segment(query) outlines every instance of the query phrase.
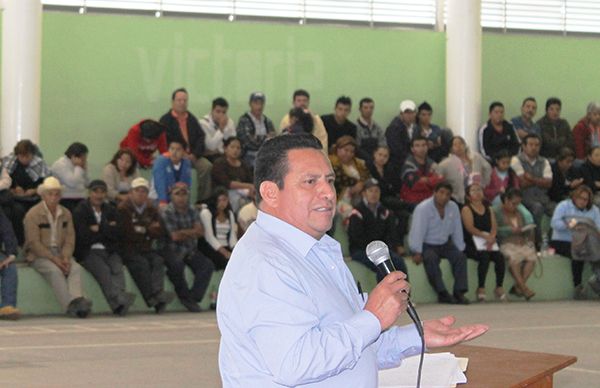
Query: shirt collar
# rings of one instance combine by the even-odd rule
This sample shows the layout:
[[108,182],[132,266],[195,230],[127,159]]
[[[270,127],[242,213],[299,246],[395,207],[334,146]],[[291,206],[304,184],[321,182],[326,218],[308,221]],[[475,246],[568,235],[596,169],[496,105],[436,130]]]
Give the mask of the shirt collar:
[[335,245],[337,242],[327,235],[325,235],[319,240],[317,240],[311,236],[292,225],[276,217],[262,211],[258,209],[257,217],[255,222],[263,231],[276,238],[286,241],[291,245],[304,257],[305,257],[316,244]]

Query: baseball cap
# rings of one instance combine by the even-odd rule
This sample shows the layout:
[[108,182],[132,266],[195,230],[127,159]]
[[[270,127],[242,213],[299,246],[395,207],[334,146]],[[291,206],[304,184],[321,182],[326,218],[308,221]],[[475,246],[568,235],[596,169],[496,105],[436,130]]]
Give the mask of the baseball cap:
[[179,181],[172,185],[169,191],[170,193],[174,193],[182,191],[188,192],[189,194],[189,189],[188,185],[184,182]]
[[93,180],[89,183],[88,188],[91,191],[93,191],[97,189],[102,189],[105,191],[107,191],[107,185],[103,180],[97,179],[95,180]]
[[404,112],[407,110],[416,111],[416,105],[414,101],[410,100],[405,100],[400,103],[400,112]]
[[135,189],[139,187],[143,187],[149,190],[149,184],[148,180],[142,177],[138,177],[133,180],[131,184],[131,189]]
[[266,99],[265,95],[261,92],[256,91],[258,92],[253,92],[250,96],[250,97],[249,101],[251,102],[259,100],[265,103]]
[[370,178],[366,180],[364,184],[364,190],[368,189],[372,187],[380,185],[379,184],[379,182],[374,178]]

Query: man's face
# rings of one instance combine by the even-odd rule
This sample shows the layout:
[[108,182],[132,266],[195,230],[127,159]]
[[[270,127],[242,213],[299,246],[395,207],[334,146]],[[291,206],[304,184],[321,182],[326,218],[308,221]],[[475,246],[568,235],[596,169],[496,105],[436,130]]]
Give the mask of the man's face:
[[310,101],[308,97],[299,95],[301,96],[296,96],[293,101],[293,104],[294,108],[299,108],[308,109]]
[[240,142],[236,140],[233,140],[225,147],[224,152],[227,157],[233,159],[239,159],[241,155],[241,146]]
[[274,210],[277,217],[301,230],[318,240],[331,228],[335,210],[336,195],[334,185],[335,176],[329,161],[318,149],[296,149],[288,151],[288,172],[284,179],[283,189],[277,189],[278,194]]
[[522,117],[526,118],[528,120],[532,120],[535,115],[537,111],[537,105],[536,101],[528,100],[522,105],[521,110]]
[[189,194],[187,190],[185,189],[177,189],[171,193],[171,200],[174,206],[179,209],[187,207],[189,198]]
[[374,103],[372,102],[365,102],[359,108],[361,116],[366,119],[369,120],[371,119],[374,111]]
[[133,203],[137,206],[141,206],[147,202],[148,198],[148,189],[144,187],[139,187],[132,189],[130,192],[130,196]]
[[17,158],[20,164],[24,166],[28,166],[31,162],[33,159],[33,154],[29,153],[25,154],[17,154]]
[[410,125],[416,122],[416,112],[412,110],[408,109],[400,113],[401,120],[407,125]]
[[561,106],[557,104],[551,104],[546,111],[547,116],[550,120],[554,121],[559,119],[560,117],[561,110]]
[[412,145],[411,150],[412,154],[416,157],[418,157],[422,158],[427,156],[428,149],[426,140],[415,140]]
[[49,208],[54,208],[59,204],[61,197],[61,190],[55,189],[51,189],[53,190],[48,190],[43,193],[42,197],[46,204]]
[[176,93],[175,97],[172,102],[172,108],[175,112],[179,113],[183,113],[187,112],[188,101],[188,97],[187,93],[181,91]]
[[263,114],[264,108],[264,101],[258,99],[250,102],[250,109],[251,113],[255,116],[260,116]]
[[539,155],[540,147],[540,143],[539,139],[533,138],[529,138],[526,143],[523,144],[523,150],[526,155],[531,158],[535,158]]
[[101,206],[104,202],[106,198],[107,194],[105,190],[101,188],[97,188],[95,189],[90,191],[89,193],[89,197],[90,203],[94,206]]
[[600,111],[598,110],[594,110],[588,114],[588,118],[590,122],[593,126],[598,126],[600,123]]
[[429,127],[431,123],[431,120],[432,112],[424,109],[418,113],[419,121],[420,125],[424,127]]
[[182,145],[178,143],[174,142],[169,145],[169,148],[170,158],[173,164],[179,164],[183,158],[184,154],[184,149]]
[[335,107],[335,111],[334,113],[337,120],[337,121],[342,122],[346,121],[351,111],[351,107],[350,105],[342,104],[337,104]]
[[441,187],[434,194],[434,198],[435,204],[439,207],[445,207],[446,205],[449,201],[451,197],[452,192],[446,188]]
[[215,122],[220,122],[227,114],[228,108],[223,106],[215,106],[215,107],[212,111],[212,117]]
[[374,206],[378,204],[380,200],[381,195],[381,191],[379,187],[380,186],[375,185],[364,190],[363,193],[363,197],[369,205]]
[[502,123],[504,119],[504,108],[500,106],[495,106],[489,114],[490,121],[494,124],[498,125]]

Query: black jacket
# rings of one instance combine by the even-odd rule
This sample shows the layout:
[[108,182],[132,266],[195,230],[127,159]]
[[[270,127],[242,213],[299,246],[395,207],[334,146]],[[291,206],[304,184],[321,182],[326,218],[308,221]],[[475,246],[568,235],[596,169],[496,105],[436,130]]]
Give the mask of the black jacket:
[[160,122],[167,127],[166,138],[167,136],[167,145],[173,140],[179,140],[185,145],[189,152],[193,154],[198,158],[202,157],[205,151],[205,134],[201,127],[197,118],[190,112],[188,112],[187,126],[188,132],[189,144],[184,139],[179,126],[177,119],[171,114],[171,110],[170,110],[160,118]]
[[391,211],[381,205],[377,208],[377,216],[370,210],[362,200],[353,210],[349,219],[348,235],[350,254],[359,251],[364,251],[367,245],[374,240],[383,240],[392,250],[401,244],[396,219]]
[[[108,252],[112,252],[116,251],[119,234],[119,230],[117,224],[117,213],[116,209],[113,205],[106,203],[101,206],[101,222],[98,224],[91,205],[88,198],[78,204],[73,213],[73,219],[76,235],[76,244],[74,254],[77,261],[83,261],[90,251],[93,244],[98,243],[102,243]],[[99,232],[93,232],[89,227],[95,225],[99,225]]]

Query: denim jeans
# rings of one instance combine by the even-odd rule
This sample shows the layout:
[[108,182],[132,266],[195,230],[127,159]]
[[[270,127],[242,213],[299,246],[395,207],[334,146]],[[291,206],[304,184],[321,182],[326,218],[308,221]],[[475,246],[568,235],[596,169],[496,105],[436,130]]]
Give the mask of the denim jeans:
[[[1,283],[0,287],[1,301],[0,307],[11,306],[16,307],[16,298],[18,281],[16,264],[12,263],[9,266],[0,270],[0,275]],[[1,261],[4,257],[0,257]]]

